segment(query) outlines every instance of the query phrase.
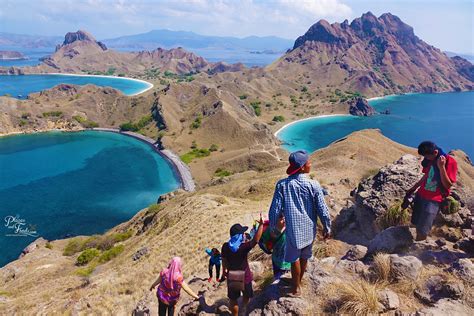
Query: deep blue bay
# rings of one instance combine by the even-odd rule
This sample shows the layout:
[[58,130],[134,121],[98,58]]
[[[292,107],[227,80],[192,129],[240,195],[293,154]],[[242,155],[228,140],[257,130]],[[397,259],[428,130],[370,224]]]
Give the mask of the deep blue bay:
[[384,135],[397,142],[416,148],[422,140],[432,140],[445,150],[460,149],[467,153],[470,157],[474,159],[474,92],[470,92],[430,94],[413,94],[390,96],[368,102],[378,111],[390,110],[391,114],[387,115],[380,114],[370,117],[342,116],[330,116],[299,121],[284,128],[276,135],[284,142],[283,147],[289,151],[304,149],[311,152],[327,146],[335,140],[342,138],[355,131],[370,128],[379,128]]
[[102,76],[68,75],[47,74],[45,75],[0,75],[0,96],[7,94],[16,98],[26,98],[30,93],[39,92],[43,90],[49,89],[59,84],[71,84],[82,85],[91,84],[104,87],[111,87],[121,91],[126,95],[134,95],[142,92],[151,86],[151,84],[146,82],[128,78]]
[[156,201],[159,195],[175,190],[180,184],[170,164],[147,144],[128,136],[105,132],[86,131],[73,133],[55,132],[11,136],[0,138],[0,218],[2,222],[0,226],[0,267],[17,258],[24,247],[34,240],[35,236],[17,236],[12,228],[7,228],[5,219],[11,216],[24,221],[20,225],[23,229],[28,227],[30,231],[37,230],[37,235],[50,240],[69,236],[102,233],[108,229],[131,218],[138,211]]

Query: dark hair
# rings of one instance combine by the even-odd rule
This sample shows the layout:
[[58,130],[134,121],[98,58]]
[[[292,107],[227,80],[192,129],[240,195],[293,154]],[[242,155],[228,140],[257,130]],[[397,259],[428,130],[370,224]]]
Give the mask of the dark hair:
[[421,156],[427,155],[434,154],[434,151],[438,149],[437,145],[433,142],[429,141],[424,141],[418,145],[418,154],[423,155]]
[[211,253],[218,255],[216,254],[220,254],[219,250],[216,248],[212,248],[211,252],[213,252]]

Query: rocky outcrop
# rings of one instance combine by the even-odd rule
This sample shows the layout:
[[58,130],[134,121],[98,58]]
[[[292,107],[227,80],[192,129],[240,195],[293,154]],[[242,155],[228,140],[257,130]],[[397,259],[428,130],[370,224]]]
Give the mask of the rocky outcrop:
[[440,300],[445,298],[452,299],[456,300],[461,298],[463,294],[464,290],[464,286],[462,282],[453,280],[449,281],[442,275],[436,275],[427,279],[420,289],[417,289],[414,293],[417,298],[426,304],[432,304]]
[[[360,229],[360,234],[368,241],[375,237],[381,230],[377,223],[378,218],[382,216],[397,200],[401,200],[408,189],[421,178],[421,173],[420,164],[418,158],[412,155],[405,155],[393,164],[388,165],[384,167],[374,176],[363,180],[352,193],[355,199],[355,204],[341,211],[340,219],[336,220],[337,229],[335,231],[336,237],[339,233],[344,234],[344,229],[356,226]],[[371,251],[369,246],[369,252]]]
[[69,45],[77,41],[85,42],[89,42],[93,43],[97,45],[103,50],[107,50],[107,47],[102,42],[96,41],[94,37],[89,33],[85,31],[81,30],[80,30],[76,32],[68,32],[65,36],[62,46],[58,46],[55,51],[57,51],[62,47]]
[[349,112],[351,115],[360,116],[371,116],[376,114],[376,112],[374,108],[368,104],[367,100],[363,98],[357,98],[350,101],[349,102],[350,107],[349,108]]

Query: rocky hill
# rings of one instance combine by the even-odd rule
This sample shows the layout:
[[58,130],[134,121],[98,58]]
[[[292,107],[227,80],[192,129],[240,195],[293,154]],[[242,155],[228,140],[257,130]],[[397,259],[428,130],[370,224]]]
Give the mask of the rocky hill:
[[350,22],[336,23],[330,24],[326,21],[322,20],[311,26],[307,32],[295,41],[293,48],[270,68],[284,73],[310,71],[312,78],[324,78],[328,85],[334,85],[341,89],[357,91],[369,96],[392,93],[417,92],[432,92],[462,90],[472,90],[474,86],[473,81],[471,64],[460,56],[454,59],[450,58],[440,50],[424,42],[415,35],[413,28],[406,24],[397,17],[389,13],[382,14],[379,18],[368,12]]
[[[229,177],[228,181],[215,183],[194,193],[177,192],[164,197],[159,205],[154,205],[140,212],[129,221],[100,236],[84,237],[53,241],[38,240],[30,246],[23,257],[0,269],[0,314],[29,313],[88,313],[126,315],[136,309],[149,310],[152,315],[156,315],[157,303],[153,293],[147,290],[171,256],[178,255],[184,258],[184,274],[194,290],[204,292],[205,301],[193,302],[184,294],[178,309],[182,315],[209,314],[227,314],[225,284],[208,283],[205,279],[207,268],[207,258],[203,250],[209,246],[218,246],[227,239],[229,227],[235,222],[250,223],[260,212],[267,213],[275,182],[284,176],[285,164],[262,171],[249,171]],[[252,252],[251,259],[256,282],[256,297],[248,309],[250,315],[285,314],[300,315],[343,312],[353,314],[356,308],[363,313],[385,312],[396,313],[441,313],[446,310],[457,315],[469,315],[474,305],[472,292],[473,262],[466,257],[471,256],[469,232],[455,221],[442,219],[435,230],[435,238],[421,243],[413,243],[410,230],[403,226],[393,227],[381,232],[384,238],[383,246],[405,245],[400,248],[385,249],[388,255],[366,256],[368,249],[359,244],[355,246],[337,239],[326,242],[318,241],[315,246],[315,259],[309,263],[302,300],[287,297],[288,286],[283,283],[279,286],[271,285],[271,266],[268,257],[257,249]],[[359,201],[351,198],[350,193],[354,187],[369,189],[370,183],[384,179],[383,186],[371,186],[372,193],[363,197],[373,205],[381,205],[387,195],[378,188],[392,188],[398,185],[398,177],[381,177],[395,171],[401,177],[419,172],[418,166],[419,160],[410,155],[414,150],[391,141],[373,129],[355,133],[310,156],[315,170],[309,175],[315,177],[330,193],[327,199],[332,218],[345,217],[340,211]],[[459,186],[471,194],[474,169],[463,157],[462,153],[456,153],[460,168]],[[99,249],[100,255],[88,263],[77,263],[80,253],[91,248]],[[377,234],[367,246],[372,249],[380,238]],[[356,220],[349,218],[344,223],[356,225]],[[408,163],[395,162],[401,158]],[[403,236],[397,240],[392,236]],[[319,300],[314,300],[315,292]]]
[[201,71],[210,72],[235,71],[244,69],[243,64],[230,65],[222,62],[216,63],[210,63],[203,58],[196,55],[181,48],[166,49],[158,48],[152,51],[130,52],[119,52],[107,48],[105,44],[96,40],[92,35],[85,31],[80,30],[76,32],[70,32],[65,35],[64,42],[56,47],[55,53],[48,57],[42,59],[43,63],[36,67],[25,67],[25,73],[42,73],[53,72],[76,73],[93,73],[137,75],[142,74],[148,69],[152,68],[157,71],[179,74],[195,73]]

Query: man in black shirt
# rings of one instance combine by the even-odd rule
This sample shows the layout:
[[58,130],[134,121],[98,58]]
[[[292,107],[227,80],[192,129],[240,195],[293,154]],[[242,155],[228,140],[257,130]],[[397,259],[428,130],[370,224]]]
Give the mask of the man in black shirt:
[[231,227],[230,232],[231,237],[229,241],[223,244],[221,253],[222,257],[223,272],[223,276],[227,278],[228,292],[228,297],[230,301],[231,308],[233,315],[238,315],[238,311],[239,309],[237,300],[243,292],[243,304],[244,308],[248,304],[249,300],[253,295],[252,283],[253,277],[248,264],[248,254],[257,244],[261,237],[263,232],[263,221],[261,215],[260,217],[258,230],[252,240],[245,242],[245,238],[244,234],[249,227],[238,224],[235,224]]

